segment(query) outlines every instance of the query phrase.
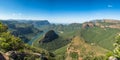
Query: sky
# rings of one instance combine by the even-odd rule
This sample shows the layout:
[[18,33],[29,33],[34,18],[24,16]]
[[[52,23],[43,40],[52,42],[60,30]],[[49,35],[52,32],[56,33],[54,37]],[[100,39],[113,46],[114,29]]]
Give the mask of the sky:
[[53,23],[80,23],[96,19],[116,19],[120,20],[120,0],[0,0],[0,19],[17,19],[21,20],[19,19],[34,20],[47,20]]

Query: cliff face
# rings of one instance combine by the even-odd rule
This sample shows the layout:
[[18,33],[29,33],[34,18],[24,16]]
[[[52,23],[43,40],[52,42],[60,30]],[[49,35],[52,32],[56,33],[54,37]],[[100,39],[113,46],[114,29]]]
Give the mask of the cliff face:
[[106,28],[111,28],[120,29],[120,21],[118,20],[106,19],[102,19],[104,20],[96,20],[88,22],[82,24],[82,28],[91,28],[97,26],[97,27]]
[[51,30],[47,32],[44,37],[40,42],[45,43],[49,42],[58,38],[59,36],[53,31],[55,30]]
[[120,23],[120,21],[118,20],[106,19],[102,20],[107,23]]
[[106,19],[102,21],[102,24],[98,22],[97,24],[96,22],[96,26],[103,28],[111,28],[120,29],[120,23],[119,25],[120,21],[118,20],[114,20]]
[[95,26],[93,23],[89,22],[87,23],[83,23],[82,28],[91,28]]

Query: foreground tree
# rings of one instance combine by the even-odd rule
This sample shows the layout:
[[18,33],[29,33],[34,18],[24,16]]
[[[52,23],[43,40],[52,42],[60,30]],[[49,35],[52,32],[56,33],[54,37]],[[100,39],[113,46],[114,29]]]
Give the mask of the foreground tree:
[[0,24],[0,49],[4,50],[4,51],[17,50],[22,48],[23,47],[23,43],[20,38],[16,37],[12,35],[11,34],[11,33],[7,31],[7,26],[6,26],[1,23]]

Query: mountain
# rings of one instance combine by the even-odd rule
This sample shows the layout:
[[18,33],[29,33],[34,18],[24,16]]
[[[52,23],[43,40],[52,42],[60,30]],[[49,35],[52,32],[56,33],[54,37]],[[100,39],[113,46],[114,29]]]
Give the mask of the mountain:
[[14,19],[10,19],[8,20],[0,20],[2,23],[7,23],[12,22],[13,23],[17,22],[18,23],[23,23],[36,25],[38,26],[39,25],[49,25],[51,23],[47,20],[24,20]]
[[42,36],[44,37],[39,40],[40,39],[36,40],[40,42],[34,43],[38,45],[37,47],[40,47],[50,51],[53,51],[57,49],[66,45],[71,41],[67,39],[66,39],[61,36],[60,36],[53,30],[48,30],[50,31],[46,32],[44,36]]
[[[103,54],[105,54],[109,51],[108,50],[101,47],[93,44],[89,44],[84,41],[81,37],[77,36],[75,36],[72,40],[70,44],[69,43],[66,49],[66,54],[65,52],[66,56],[66,60],[88,60],[86,59],[92,60],[101,59],[99,57],[103,58],[101,57],[104,56],[102,57],[106,56]],[[91,56],[91,57],[90,58],[90,56]]]
[[43,49],[34,47],[24,43],[19,37],[15,37],[14,35],[12,35],[9,31],[8,32],[6,27],[8,26],[3,25],[5,24],[0,23],[0,59],[5,60],[39,60],[37,59],[45,60],[52,59],[54,57],[53,54]]
[[43,31],[36,28],[32,25],[30,24],[18,24],[20,25],[16,24],[15,26],[17,26],[13,29],[11,29],[11,33],[16,36],[21,38],[21,39],[25,41],[23,42],[27,42],[26,43],[30,41],[36,34],[40,33],[44,32]]
[[57,39],[59,37],[58,34],[56,34],[54,30],[51,30],[47,32],[42,40],[40,40],[40,43],[44,43],[51,42],[53,40]]
[[37,27],[45,25],[49,25],[50,24],[47,20],[39,21],[29,20],[31,21],[27,20],[0,20],[3,24],[7,25],[12,34],[16,36],[21,38],[23,41],[27,43],[28,42],[37,34],[44,32],[43,31],[37,28]]
[[[86,41],[89,43],[94,43],[105,48],[109,50],[113,50],[114,47],[113,46],[115,36],[120,33],[120,26],[119,28],[120,24],[119,25],[120,21],[118,20],[113,20],[105,19],[103,20],[96,20],[85,23],[83,23],[83,27],[88,27],[86,28],[81,29],[81,34],[80,32],[82,38],[83,37],[85,40]],[[87,23],[89,25],[90,24],[94,26],[90,27],[92,26],[87,26]],[[108,42],[110,43],[105,43]]]

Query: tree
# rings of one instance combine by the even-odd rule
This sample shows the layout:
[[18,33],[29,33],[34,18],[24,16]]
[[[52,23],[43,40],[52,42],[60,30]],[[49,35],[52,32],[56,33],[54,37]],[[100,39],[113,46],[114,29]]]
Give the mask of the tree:
[[3,32],[7,31],[8,27],[4,25],[0,22],[0,33]]
[[8,26],[6,26],[1,23],[0,24],[0,49],[3,49],[4,51],[17,50],[23,48],[23,44],[24,45],[20,38],[16,37],[10,34],[12,33],[8,32],[6,27]]

